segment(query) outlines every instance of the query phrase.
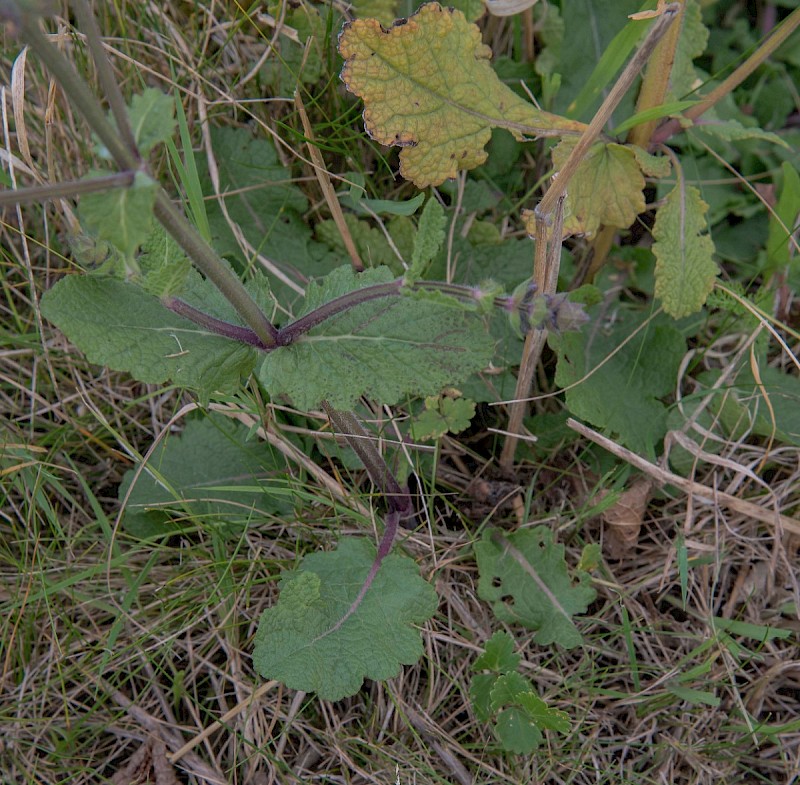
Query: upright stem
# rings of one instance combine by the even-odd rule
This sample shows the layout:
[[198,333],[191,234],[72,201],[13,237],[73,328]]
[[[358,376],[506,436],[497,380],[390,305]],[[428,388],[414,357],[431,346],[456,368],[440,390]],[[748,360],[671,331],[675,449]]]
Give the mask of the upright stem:
[[[173,204],[165,191],[159,187],[156,196],[154,214],[198,268],[221,292],[265,346],[274,346],[277,329],[272,325],[234,272],[222,262],[212,248],[204,241],[178,209]],[[109,151],[117,166],[124,171],[144,169],[136,149],[131,150],[107,117],[102,107],[72,65],[44,36],[35,17],[22,13],[18,23],[20,30],[30,47],[59,83],[74,107],[78,109],[89,125]]]

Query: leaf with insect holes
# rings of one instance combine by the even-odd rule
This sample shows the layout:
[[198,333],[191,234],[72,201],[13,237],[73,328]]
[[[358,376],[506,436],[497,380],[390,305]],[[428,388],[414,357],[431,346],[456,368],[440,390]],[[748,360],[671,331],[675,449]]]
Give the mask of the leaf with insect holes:
[[541,111],[518,96],[499,80],[489,64],[491,50],[482,43],[479,28],[468,21],[460,11],[442,8],[438,3],[427,3],[418,12],[387,31],[374,19],[358,19],[345,25],[340,37],[339,49],[345,61],[341,76],[348,89],[365,100],[364,121],[368,133],[381,144],[402,146],[399,171],[419,188],[440,184],[462,169],[472,169],[486,161],[485,146],[494,127],[504,127],[518,138],[582,132],[583,124]]
[[[645,208],[643,190],[646,183],[635,153],[631,147],[618,144],[601,142],[591,146],[567,185],[567,197],[565,207],[564,234],[594,234],[601,225],[605,225],[623,228],[630,226]],[[564,164],[575,145],[575,140],[564,139],[552,151],[554,168],[557,172]]]
[[123,523],[130,534],[140,537],[158,536],[174,530],[181,523],[192,525],[200,519],[205,523],[213,523],[227,531],[239,534],[248,523],[257,523],[270,514],[289,514],[293,506],[293,491],[287,481],[286,460],[266,443],[257,439],[248,440],[249,429],[235,420],[213,411],[205,417],[188,421],[181,435],[167,435],[152,453],[143,471],[129,470],[124,476],[118,492],[119,500],[127,499]]
[[140,153],[143,157],[147,155],[153,147],[172,137],[176,127],[175,112],[175,99],[154,88],[147,88],[140,94],[133,96],[129,109],[129,119],[135,142]]
[[572,618],[573,614],[584,613],[595,597],[588,573],[577,571],[570,576],[564,557],[565,547],[554,543],[552,530],[540,525],[532,529],[524,529],[503,537],[499,543],[489,530],[474,546],[480,575],[478,593],[481,598],[491,603],[498,620],[522,625],[536,631],[533,637],[536,644],[545,645],[555,642],[568,649],[580,645],[582,638]]
[[[61,330],[92,362],[130,373],[141,382],[162,383],[168,380],[197,390],[204,399],[215,392],[232,393],[239,388],[241,377],[250,373],[255,362],[256,351],[251,347],[214,334],[166,309],[159,300],[134,284],[103,277],[71,275],[61,280],[42,297],[42,314]],[[201,291],[210,290],[205,300],[222,299],[211,285],[204,281],[199,284]],[[233,314],[221,307],[227,319],[234,320]]]
[[652,249],[657,259],[655,270],[655,296],[663,300],[665,312],[677,319],[691,314],[701,309],[713,287],[719,270],[713,258],[714,244],[707,232],[707,223],[704,217],[708,209],[697,188],[687,185],[682,176],[657,212],[652,232],[655,242]]
[[[639,314],[620,311],[615,322],[605,328],[598,317],[592,319],[592,328],[577,332],[549,336],[549,341],[558,354],[556,385],[565,389],[567,407],[573,415],[604,429],[628,448],[640,454],[654,459],[657,445],[666,432],[667,408],[659,399],[669,394],[674,389],[681,360],[686,350],[686,341],[666,316],[655,317],[647,327],[632,335],[646,317]],[[587,310],[590,316],[598,315],[605,306],[599,305]]]
[[376,548],[367,539],[343,538],[334,552],[311,554],[303,558],[297,570],[283,575],[280,582],[281,593],[277,604],[262,614],[255,640],[254,667],[265,678],[278,680],[291,689],[317,693],[321,699],[336,700],[355,694],[365,679],[384,680],[398,675],[401,666],[415,663],[424,652],[419,632],[415,627],[430,619],[437,607],[437,596],[432,586],[421,578],[415,561],[405,556],[390,555],[385,558],[365,596],[356,609],[351,610],[376,556]]
[[153,209],[157,187],[156,182],[143,172],[137,172],[132,185],[124,188],[115,188],[103,192],[86,194],[81,197],[79,209],[79,213],[82,225],[93,235],[101,240],[106,240],[127,257],[132,257],[137,248],[146,240],[151,230]]
[[[445,386],[457,384],[487,365],[492,356],[494,343],[479,316],[468,310],[453,298],[435,298],[407,294],[370,300],[340,313],[301,336],[291,345],[274,350],[267,354],[257,374],[273,398],[286,393],[297,408],[308,410],[318,406],[324,398],[335,408],[351,409],[360,396],[367,395],[389,406],[408,396],[437,394]],[[357,274],[347,265],[338,269],[317,283],[309,284],[304,311],[308,312],[345,293],[372,284],[388,283],[394,279],[388,268],[378,268]]]

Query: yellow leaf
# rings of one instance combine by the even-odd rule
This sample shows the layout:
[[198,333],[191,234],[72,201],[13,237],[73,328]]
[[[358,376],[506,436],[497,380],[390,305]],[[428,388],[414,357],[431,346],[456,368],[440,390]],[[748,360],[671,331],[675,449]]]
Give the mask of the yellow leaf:
[[479,28],[468,21],[460,11],[442,8],[437,2],[423,5],[418,13],[386,30],[374,19],[358,19],[346,25],[340,37],[339,50],[346,61],[341,76],[348,89],[365,100],[364,119],[367,131],[378,143],[403,147],[400,156],[400,173],[421,189],[456,176],[458,169],[471,169],[483,163],[487,156],[484,146],[488,141],[493,127],[505,127],[518,138],[581,133],[585,125],[537,109],[517,95],[499,80],[490,65],[491,49],[482,43]]
[[[599,142],[591,147],[568,183],[565,210],[564,235],[579,234],[591,235],[602,225],[624,228],[630,226],[645,208],[644,190],[645,180],[633,150],[629,147],[620,144]],[[552,154],[556,173],[564,165],[575,143],[572,139],[565,139],[554,148]]]

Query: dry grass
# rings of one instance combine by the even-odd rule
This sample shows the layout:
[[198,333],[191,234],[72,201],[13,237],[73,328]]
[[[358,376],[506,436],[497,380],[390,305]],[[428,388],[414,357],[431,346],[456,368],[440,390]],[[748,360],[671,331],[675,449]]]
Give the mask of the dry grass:
[[[199,527],[193,535],[155,544],[130,538],[118,524],[117,484],[165,428],[180,428],[188,398],[180,391],[150,387],[86,363],[38,313],[38,297],[72,263],[61,254],[75,220],[68,202],[3,213],[0,372],[0,576],[0,783],[171,783],[455,783],[694,784],[793,783],[800,777],[800,648],[798,638],[797,538],[723,507],[693,502],[673,488],[651,498],[634,549],[596,572],[598,598],[582,626],[586,645],[570,652],[537,646],[516,629],[524,670],[548,702],[571,714],[574,729],[527,758],[502,754],[486,725],[475,719],[468,695],[471,662],[498,624],[476,593],[477,572],[470,548],[492,508],[475,510],[473,474],[492,479],[484,458],[448,457],[461,449],[445,445],[443,462],[450,470],[429,515],[403,545],[440,594],[439,613],[424,631],[426,657],[385,684],[368,683],[357,696],[333,704],[262,681],[251,669],[252,639],[260,612],[276,601],[276,578],[299,554],[328,546],[343,532],[371,536],[367,519],[330,506],[329,466],[301,475],[307,497],[294,520],[262,520],[231,540]],[[234,4],[167,3],[108,4],[102,22],[120,82],[128,94],[147,84],[180,92],[197,145],[202,148],[201,117],[247,119],[282,140],[286,160],[305,155],[285,126],[298,127],[289,98],[265,100],[248,74],[277,34],[259,17],[248,20]],[[35,61],[26,63],[24,94],[9,89],[17,44],[7,38],[2,63],[5,172],[10,159],[19,185],[81,177],[92,158],[86,131]],[[501,508],[492,521],[510,526],[552,524],[575,565],[584,542],[601,542],[605,535],[587,493],[598,481],[588,475],[582,444],[519,468],[541,486],[506,482],[503,491],[534,491],[533,503]],[[799,451],[744,439],[725,445],[715,465],[698,459],[694,480],[796,517],[800,496]],[[790,637],[765,640],[721,630],[714,617],[789,630]],[[80,66],[86,62],[82,47],[63,23],[60,42]],[[728,336],[712,360],[723,368],[745,336]],[[768,489],[751,479],[768,457]],[[340,144],[356,144],[347,126],[335,129]],[[14,101],[24,111],[25,125],[13,122]],[[318,200],[308,167],[309,194]],[[345,493],[359,478],[345,478]]]

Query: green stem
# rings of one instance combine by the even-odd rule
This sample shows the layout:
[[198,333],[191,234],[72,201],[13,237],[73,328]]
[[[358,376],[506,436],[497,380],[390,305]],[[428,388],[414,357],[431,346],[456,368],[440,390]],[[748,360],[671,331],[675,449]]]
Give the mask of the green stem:
[[[222,262],[212,248],[199,235],[179,210],[175,208],[166,192],[160,187],[156,195],[154,211],[156,217],[196,266],[220,291],[267,348],[274,345],[277,330],[270,322],[234,272]],[[107,117],[102,107],[72,65],[46,38],[39,28],[37,19],[23,13],[18,20],[19,29],[29,46],[59,83],[74,107],[80,111],[91,128],[105,145],[118,167],[123,170],[140,170],[144,168],[135,151],[131,151]]]
[[4,189],[0,194],[0,207],[15,204],[27,204],[100,191],[116,187],[127,187],[133,184],[135,173],[131,171],[124,171],[94,178],[19,189]]

